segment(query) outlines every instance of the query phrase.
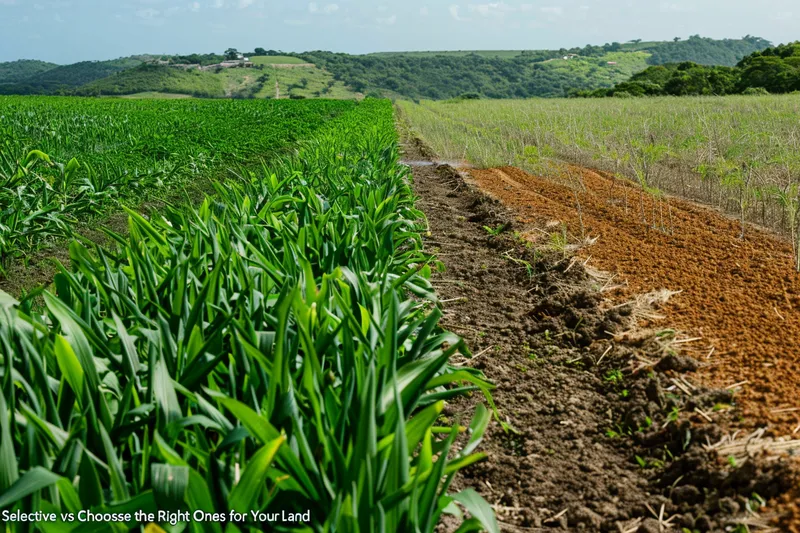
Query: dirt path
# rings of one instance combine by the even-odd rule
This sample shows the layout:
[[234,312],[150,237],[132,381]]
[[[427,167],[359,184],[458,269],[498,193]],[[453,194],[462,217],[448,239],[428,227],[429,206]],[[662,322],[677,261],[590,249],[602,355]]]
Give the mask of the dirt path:
[[[665,531],[682,527],[706,531],[741,522],[744,512],[754,491],[768,499],[786,492],[793,482],[780,462],[765,467],[752,460],[747,468],[733,469],[699,442],[716,442],[722,436],[715,424],[696,429],[693,408],[710,411],[716,402],[730,400],[730,393],[694,389],[685,395],[670,382],[687,363],[669,355],[651,334],[625,344],[608,333],[624,329],[631,309],[602,312],[598,290],[604,281],[592,278],[568,255],[532,249],[510,230],[494,237],[485,229],[513,225],[513,214],[472,188],[449,166],[425,165],[431,158],[426,148],[414,140],[405,144],[405,159],[413,162],[414,186],[431,228],[425,245],[443,261],[447,270],[434,281],[445,307],[443,326],[465,337],[476,357],[469,364],[484,371],[497,385],[494,398],[510,431],[494,423],[483,447],[490,459],[471,469],[458,483],[476,488],[495,508],[504,531],[574,530],[579,531]],[[448,407],[448,418],[470,412],[477,396]],[[654,361],[637,367],[631,364],[637,358]],[[750,517],[751,525],[768,521]]]

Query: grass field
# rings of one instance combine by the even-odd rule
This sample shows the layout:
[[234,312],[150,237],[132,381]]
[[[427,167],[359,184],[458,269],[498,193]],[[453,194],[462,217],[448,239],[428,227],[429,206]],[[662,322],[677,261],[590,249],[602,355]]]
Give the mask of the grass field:
[[[82,87],[77,91],[84,95],[102,95],[117,96],[163,94],[187,95],[204,98],[274,98],[276,80],[280,85],[282,98],[290,97],[344,99],[353,99],[357,96],[340,81],[336,81],[330,73],[314,66],[304,66],[300,60],[291,63],[275,62],[262,63],[262,68],[230,68],[213,71],[185,70],[171,67],[147,65],[122,72]],[[268,59],[281,59],[273,57]]]
[[612,85],[620,80],[627,80],[633,75],[647,68],[647,59],[650,55],[645,52],[611,52],[599,57],[579,57],[571,59],[555,59],[546,61],[542,63],[543,68],[562,74],[565,79],[571,78],[593,86],[603,86]]
[[249,58],[251,62],[257,65],[291,64],[300,64],[307,63],[302,59],[291,56],[255,56]]
[[[244,109],[244,119],[212,132],[227,145],[226,164],[235,165],[240,144],[256,149],[251,123],[273,136],[273,146],[308,133],[293,153],[271,161],[258,171],[242,171],[199,205],[170,209],[148,219],[129,209],[129,234],[115,236],[112,247],[70,246],[71,269],[63,268],[54,281],[55,291],[26,296],[20,302],[0,290],[0,509],[18,511],[34,508],[74,516],[80,511],[117,514],[101,521],[122,531],[140,527],[132,512],[164,509],[223,514],[228,525],[210,519],[179,522],[191,532],[263,531],[269,521],[257,512],[295,513],[306,531],[434,531],[444,512],[465,520],[456,500],[473,515],[468,525],[499,532],[491,507],[471,489],[455,494],[449,488],[457,471],[485,458],[477,450],[491,413],[480,404],[470,422],[448,422],[439,417],[447,400],[472,390],[489,395],[490,386],[478,371],[449,367],[450,356],[467,350],[458,336],[440,330],[436,295],[429,280],[432,259],[422,252],[423,224],[399,156],[392,106],[388,101],[342,102],[146,102],[151,114],[134,102],[94,101],[95,121],[135,139],[140,133],[126,125],[133,118],[162,143],[184,145],[203,140],[197,123],[173,124],[165,139],[159,131],[164,116],[213,123],[215,108],[227,116]],[[51,108],[52,100],[4,100],[3,116],[37,118],[31,122],[59,139],[39,142],[52,150],[66,143],[67,127],[92,121],[81,101],[57,100],[59,114],[48,124],[35,112]],[[92,152],[124,138],[102,138],[93,130],[93,138],[75,139],[87,160]],[[61,518],[58,531],[84,531],[86,523]],[[4,529],[15,533],[30,530],[27,523],[12,520]],[[299,117],[325,117],[312,133]],[[156,172],[157,162],[149,160],[125,164]],[[467,430],[469,434],[456,449],[455,439]]]
[[290,96],[310,98],[353,99],[357,96],[353,91],[346,87],[343,82],[335,80],[330,73],[317,67],[285,68],[272,68],[268,67],[262,71],[258,71],[258,75],[264,80],[262,86],[255,95],[256,98],[274,98],[276,93],[275,88],[276,81],[279,85],[281,98],[285,98]]
[[349,102],[319,101],[304,105],[292,102],[169,100],[146,100],[4,97],[0,101],[0,125],[3,147],[0,157],[0,233],[0,267],[13,258],[23,256],[55,238],[67,236],[73,221],[99,215],[121,203],[135,208],[144,199],[160,196],[200,174],[212,172],[224,165],[236,165],[255,161],[291,142],[309,135],[330,118],[353,107]]
[[699,200],[724,209],[737,216],[797,238],[800,166],[797,126],[800,99],[797,95],[693,98],[610,99],[592,102],[581,100],[480,101],[456,103],[400,103],[401,107],[421,134],[445,158],[466,159],[481,166],[513,164],[544,175],[563,174],[565,163],[574,163],[615,173],[642,185],[650,193],[657,196],[663,191]]
[[77,94],[86,96],[105,95],[125,95],[146,92],[153,92],[183,94],[206,98],[221,98],[231,91],[231,84],[227,75],[197,70],[186,70],[164,66],[145,65],[123,71],[93,82],[76,89]]

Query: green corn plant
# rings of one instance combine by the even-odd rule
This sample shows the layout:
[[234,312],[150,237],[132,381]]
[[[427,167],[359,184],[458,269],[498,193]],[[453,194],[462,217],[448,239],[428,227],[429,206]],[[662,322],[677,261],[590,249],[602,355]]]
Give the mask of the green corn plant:
[[355,102],[337,101],[290,102],[172,102],[168,101],[128,102],[97,99],[0,97],[0,267],[71,234],[67,231],[78,222],[88,222],[123,205],[136,207],[148,199],[159,198],[187,183],[199,172],[221,173],[228,166],[240,164],[256,165],[262,156],[282,150],[289,144],[312,135],[329,120],[352,109]]
[[[54,279],[55,293],[43,292],[44,309],[36,307],[34,294],[18,302],[0,291],[0,419],[0,459],[2,465],[0,509],[123,513],[133,510],[217,513],[222,522],[188,521],[188,530],[355,532],[434,531],[444,512],[463,519],[463,531],[498,530],[491,508],[472,490],[451,495],[449,488],[457,472],[485,457],[476,451],[492,416],[480,405],[469,422],[441,425],[439,417],[448,399],[474,391],[483,394],[492,409],[491,386],[479,372],[449,365],[454,352],[470,353],[460,338],[439,328],[440,310],[425,303],[438,301],[423,267],[431,261],[422,251],[420,218],[405,168],[400,165],[390,103],[370,100],[335,120],[291,154],[260,172],[238,171],[239,179],[221,186],[196,209],[170,209],[149,221],[130,209],[128,236],[107,232],[117,246],[89,248],[75,241],[70,248],[70,271],[63,267]],[[264,524],[257,515],[278,510],[309,516],[304,524]],[[134,520],[122,520],[112,527],[122,531],[142,526]],[[88,526],[64,522],[58,531],[83,531]],[[465,444],[452,446],[461,433]]]

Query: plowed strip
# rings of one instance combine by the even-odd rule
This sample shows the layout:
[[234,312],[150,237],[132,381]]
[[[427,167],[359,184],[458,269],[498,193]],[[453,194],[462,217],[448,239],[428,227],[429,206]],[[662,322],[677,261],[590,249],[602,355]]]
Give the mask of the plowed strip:
[[779,434],[793,433],[800,423],[800,278],[793,271],[790,245],[764,231],[748,226],[742,241],[739,223],[710,209],[673,198],[655,205],[656,225],[668,230],[652,229],[654,203],[647,197],[641,207],[639,190],[624,182],[586,169],[572,168],[573,177],[560,183],[537,177],[514,167],[469,171],[480,187],[518,211],[523,220],[540,224],[557,220],[566,224],[572,235],[581,235],[575,190],[578,194],[586,237],[600,237],[595,244],[582,250],[581,254],[592,257],[590,265],[612,272],[628,282],[627,296],[660,289],[683,290],[661,310],[668,316],[664,324],[675,326],[687,334],[702,339],[689,343],[696,357],[707,364],[698,373],[707,385],[721,387],[746,382],[738,399],[749,426],[767,424]]

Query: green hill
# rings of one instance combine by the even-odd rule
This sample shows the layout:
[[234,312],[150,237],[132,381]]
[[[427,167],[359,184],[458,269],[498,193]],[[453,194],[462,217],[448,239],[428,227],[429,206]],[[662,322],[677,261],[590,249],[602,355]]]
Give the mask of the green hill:
[[672,63],[691,62],[702,65],[728,66],[732,67],[745,57],[755,52],[763,50],[771,46],[770,42],[757,37],[747,36],[739,40],[728,39],[716,40],[705,38],[695,35],[686,40],[674,42],[659,43],[646,49],[651,55],[647,63],[651,65],[659,65]]
[[400,95],[411,99],[449,99],[468,93],[475,93],[488,98],[563,97],[576,88],[609,87],[646,68],[648,55],[643,52],[609,52],[598,56],[574,57],[567,59],[561,56],[542,60],[538,58],[533,60],[524,55],[511,59],[480,56],[476,54],[465,56],[348,56],[343,54],[315,53],[307,57],[333,73],[335,79],[343,82],[355,91],[364,93],[375,92]]
[[[430,52],[398,52],[352,55],[320,51],[289,55],[280,52],[257,49],[261,55],[245,54],[255,64],[254,68],[214,68],[224,57],[215,53],[178,56],[137,56],[109,61],[88,61],[62,67],[34,60],[0,64],[0,94],[71,94],[88,95],[183,94],[201,97],[274,98],[278,84],[281,98],[351,98],[359,93],[411,99],[449,99],[467,94],[493,98],[560,97],[602,89],[609,89],[653,65],[691,62],[701,65],[732,66],[748,55],[766,49],[771,43],[758,37],[717,40],[693,36],[688,39],[663,42],[634,41],[556,50],[517,50]],[[212,70],[182,69],[187,64],[208,66]]]
[[732,66],[747,54],[762,50],[771,44],[766,40],[749,36],[742,39],[715,40],[694,36],[685,41],[613,43],[572,49],[482,52],[398,52],[357,56],[324,52],[309,52],[303,58],[331,72],[336,79],[358,92],[376,92],[416,99],[450,99],[469,92],[490,98],[560,97],[580,91],[608,88],[627,80],[634,74],[645,70],[649,65],[669,61],[693,61],[701,63]]
[[281,97],[298,98],[319,98],[348,99],[355,98],[355,93],[342,82],[335,79],[331,73],[316,67],[297,67],[285,68],[274,66],[260,71],[262,87],[256,95],[257,98],[274,98],[276,82],[279,86]]
[[274,65],[257,68],[221,68],[209,70],[185,69],[159,65],[146,64],[111,75],[73,90],[73,94],[84,96],[108,96],[141,95],[148,97],[167,94],[192,96],[206,98],[257,98],[270,99],[276,97],[275,84],[279,85],[281,98],[327,98],[342,99],[355,98],[355,94],[333,78],[330,73],[312,66],[279,67]]
[[144,64],[137,67],[116,73],[103,79],[97,80],[75,89],[74,94],[85,96],[100,95],[129,95],[138,93],[153,92],[183,94],[200,97],[215,98],[225,96],[225,80],[222,76],[209,72],[197,70],[186,70],[170,67]]
[[0,86],[0,93],[11,94],[50,94],[62,91],[67,91],[106,77],[118,72],[141,65],[142,60],[134,58],[125,58],[109,61],[87,61],[65,66],[60,66],[47,70],[26,78],[14,84]]
[[9,84],[18,83],[24,80],[51,70],[59,66],[55,64],[36,60],[19,60],[17,61],[0,63],[0,84]]

